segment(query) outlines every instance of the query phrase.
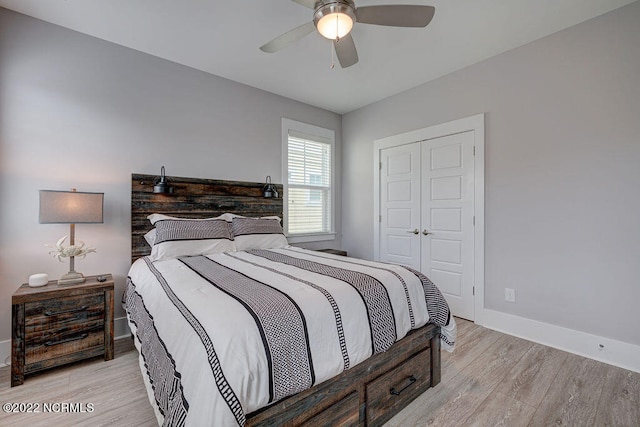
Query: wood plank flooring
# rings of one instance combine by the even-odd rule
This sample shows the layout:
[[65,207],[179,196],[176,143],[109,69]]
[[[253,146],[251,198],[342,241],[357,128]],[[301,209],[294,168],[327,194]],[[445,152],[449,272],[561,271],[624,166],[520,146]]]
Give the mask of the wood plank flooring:
[[[640,374],[625,370],[480,327],[470,322],[458,320],[459,334],[456,350],[452,353],[442,352],[442,383],[422,395],[387,423],[386,427],[407,426],[544,426],[557,425],[580,426],[611,426],[640,427]],[[28,376],[23,386],[10,388],[10,368],[0,368],[0,403],[40,403],[40,413],[0,413],[0,426],[156,426],[156,418],[148,400],[139,368],[137,353],[129,339],[116,340],[116,358],[107,362],[99,358]],[[78,413],[42,413],[43,402],[93,403],[94,412]]]
[[578,426],[640,426],[640,374],[619,368],[480,327],[470,322],[458,320],[459,331],[458,344],[453,354],[442,352],[442,383],[424,393],[400,413],[389,421],[388,426],[548,426],[555,425]]

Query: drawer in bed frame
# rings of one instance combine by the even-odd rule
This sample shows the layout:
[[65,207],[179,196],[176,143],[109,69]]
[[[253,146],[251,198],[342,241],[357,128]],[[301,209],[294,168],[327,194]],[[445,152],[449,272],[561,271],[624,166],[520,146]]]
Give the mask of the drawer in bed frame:
[[246,426],[296,426],[303,425],[378,426],[387,421],[427,389],[434,386],[440,382],[440,351],[439,328],[433,325],[428,325],[410,333],[385,352],[374,356],[336,377],[315,386],[308,390],[283,400],[253,413],[248,416]]

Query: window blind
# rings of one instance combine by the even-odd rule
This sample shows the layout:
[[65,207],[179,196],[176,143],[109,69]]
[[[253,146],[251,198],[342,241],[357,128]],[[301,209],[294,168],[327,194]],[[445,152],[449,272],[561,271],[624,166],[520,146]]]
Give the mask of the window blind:
[[307,135],[289,129],[288,142],[288,156],[287,160],[288,186],[287,190],[288,202],[288,234],[327,233],[332,231],[331,217],[332,207],[331,208],[332,199],[331,142],[320,137]]

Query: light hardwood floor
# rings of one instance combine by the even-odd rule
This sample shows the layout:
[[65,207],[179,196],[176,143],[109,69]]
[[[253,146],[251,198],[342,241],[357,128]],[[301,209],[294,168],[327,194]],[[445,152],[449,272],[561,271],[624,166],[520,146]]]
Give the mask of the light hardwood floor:
[[[640,374],[628,371],[480,327],[470,322],[458,320],[459,335],[456,350],[451,354],[442,352],[442,383],[422,395],[389,422],[386,426],[541,426],[560,425],[583,426],[640,426]],[[93,403],[93,413],[62,414],[58,413],[20,414],[0,412],[0,426],[156,426],[155,417],[147,398],[139,368],[137,353],[129,339],[116,341],[116,358],[107,362],[98,359],[82,362],[27,377],[24,385],[11,388],[9,367],[0,368],[0,402],[36,403],[53,402]]]

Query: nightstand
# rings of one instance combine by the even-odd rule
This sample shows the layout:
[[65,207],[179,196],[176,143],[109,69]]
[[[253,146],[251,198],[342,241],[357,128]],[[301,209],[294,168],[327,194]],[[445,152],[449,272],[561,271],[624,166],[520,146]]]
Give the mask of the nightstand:
[[113,321],[114,299],[114,282],[111,274],[104,274],[105,281],[99,283],[96,276],[89,276],[84,283],[69,285],[58,285],[56,280],[41,287],[31,287],[24,283],[12,296],[12,342],[11,387],[23,384],[25,375],[57,366],[97,356],[103,355],[106,361],[114,358],[114,338]]

